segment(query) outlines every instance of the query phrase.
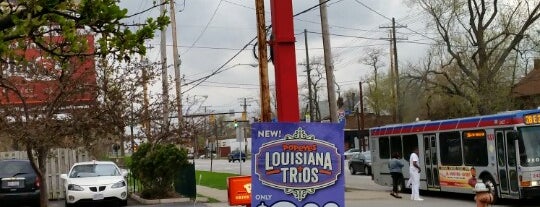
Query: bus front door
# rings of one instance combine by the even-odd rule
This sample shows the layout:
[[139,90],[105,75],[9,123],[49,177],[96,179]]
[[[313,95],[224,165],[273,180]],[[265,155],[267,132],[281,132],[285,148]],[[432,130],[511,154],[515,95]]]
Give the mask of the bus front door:
[[423,136],[424,138],[424,143],[425,169],[427,184],[428,189],[431,189],[440,190],[439,177],[438,165],[437,152],[437,144],[435,134],[428,134]]
[[499,185],[498,187],[503,198],[512,198],[519,197],[519,183],[517,169],[516,148],[513,135],[512,130],[497,130],[496,133],[497,162],[497,167],[499,179]]

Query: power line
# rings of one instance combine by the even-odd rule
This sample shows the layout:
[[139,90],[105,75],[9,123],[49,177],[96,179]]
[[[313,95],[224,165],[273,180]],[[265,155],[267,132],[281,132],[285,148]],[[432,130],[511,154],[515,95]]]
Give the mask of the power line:
[[[223,0],[224,2],[232,4],[238,6],[253,10],[255,10],[255,8],[251,7],[241,4],[238,3],[225,0]],[[266,14],[266,11],[265,12]]]
[[[336,25],[329,25],[330,28],[336,28],[350,30],[358,31],[373,32],[382,32],[379,30],[371,30],[355,28],[348,27],[344,26]],[[309,20],[302,19],[300,18],[296,18],[296,20],[313,24],[320,24],[320,22],[313,21]]]
[[[392,21],[392,19],[386,16],[375,10],[363,3],[358,0],[356,0],[354,1],[371,11],[386,19],[390,21]],[[438,41],[437,40],[433,38],[418,32],[409,28],[405,28],[408,30],[414,33],[422,36],[432,40],[434,41]]]
[[[362,39],[373,40],[382,40],[379,38],[374,38],[358,36],[346,35],[341,34],[329,33],[329,35],[342,37],[346,37]],[[308,33],[318,34],[322,34],[323,33],[317,32],[308,31]]]
[[210,19],[207,23],[204,28],[201,32],[196,39],[188,49],[181,54],[181,56],[182,56],[190,51],[193,46],[197,43],[204,34],[215,17],[222,3],[222,0],[220,0],[217,6],[213,12],[213,13]]
[[375,10],[363,3],[358,0],[356,0],[354,1],[368,9],[369,10],[388,20],[391,21],[392,21],[392,19],[382,14]]
[[[184,91],[182,92],[187,92],[198,86],[202,83],[209,79],[211,77],[220,73],[224,71],[224,67],[237,57],[237,56],[257,39],[257,36],[255,36],[236,53],[223,64],[215,70],[210,74],[208,75],[191,82],[185,84],[183,85],[187,85],[192,84],[196,82],[196,84]],[[327,0],[325,1],[320,3],[294,15],[292,16],[294,17],[298,16],[312,10],[329,1],[331,0]],[[267,29],[271,28],[271,25],[267,27]]]

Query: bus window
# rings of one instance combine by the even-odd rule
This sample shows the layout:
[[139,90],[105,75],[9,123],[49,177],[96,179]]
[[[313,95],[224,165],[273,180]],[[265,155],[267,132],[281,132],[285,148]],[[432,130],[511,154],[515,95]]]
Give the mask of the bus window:
[[387,137],[380,137],[379,140],[379,158],[382,159],[390,159],[390,153],[389,138]]
[[516,139],[515,137],[511,137],[507,136],[507,146],[508,162],[508,166],[511,167],[515,167],[516,165],[516,157],[515,140]]
[[393,153],[398,152],[403,158],[402,146],[401,137],[399,136],[393,136],[391,137],[390,138],[390,149],[391,154],[395,154]]
[[[519,144],[520,162],[522,166],[526,166],[531,167],[536,166],[540,166],[540,127],[536,126],[532,127],[524,127],[520,128],[521,136],[519,138],[520,142]],[[516,138],[518,136],[514,135],[512,137]]]
[[460,133],[457,131],[453,132],[444,132],[439,134],[439,141],[441,164],[444,165],[449,165],[458,166],[462,165],[462,161],[461,142]]
[[497,133],[496,136],[496,145],[497,149],[498,165],[501,166],[506,166],[506,156],[504,148],[504,134],[502,133]]
[[409,161],[410,157],[410,154],[413,152],[414,148],[419,146],[418,144],[418,140],[417,135],[404,135],[403,138],[403,153],[404,151],[403,158],[408,161]]
[[464,131],[462,136],[463,148],[464,159],[465,165],[470,166],[487,166],[488,164],[487,142],[486,138],[486,134],[484,130],[475,130],[473,131]]

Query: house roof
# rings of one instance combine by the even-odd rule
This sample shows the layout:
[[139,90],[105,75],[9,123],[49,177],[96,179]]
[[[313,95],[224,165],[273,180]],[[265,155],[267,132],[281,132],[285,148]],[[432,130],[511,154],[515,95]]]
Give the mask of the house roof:
[[540,96],[540,59],[535,59],[534,62],[534,69],[528,74],[519,82],[516,84],[512,90],[512,93],[514,97],[536,96]]

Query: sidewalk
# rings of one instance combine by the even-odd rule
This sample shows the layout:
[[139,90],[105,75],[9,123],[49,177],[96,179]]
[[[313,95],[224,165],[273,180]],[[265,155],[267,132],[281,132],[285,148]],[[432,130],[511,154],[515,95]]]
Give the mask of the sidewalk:
[[[372,186],[366,186],[366,188],[354,188],[347,185],[345,193],[345,200],[369,200],[373,199],[382,200],[393,200],[394,198],[389,195],[391,188],[389,187],[383,186],[373,189]],[[203,196],[213,198],[220,202],[214,203],[205,203],[206,206],[211,207],[229,207],[228,203],[227,190],[221,190],[213,188],[205,187],[206,186],[197,185],[197,193]],[[408,196],[406,194],[402,196]]]
[[[219,201],[218,203],[205,203],[206,206],[211,207],[228,207],[228,200],[227,191],[225,190],[221,190],[204,186],[200,185],[197,185],[197,194],[207,197],[215,199]],[[195,201],[198,202],[198,199]]]

